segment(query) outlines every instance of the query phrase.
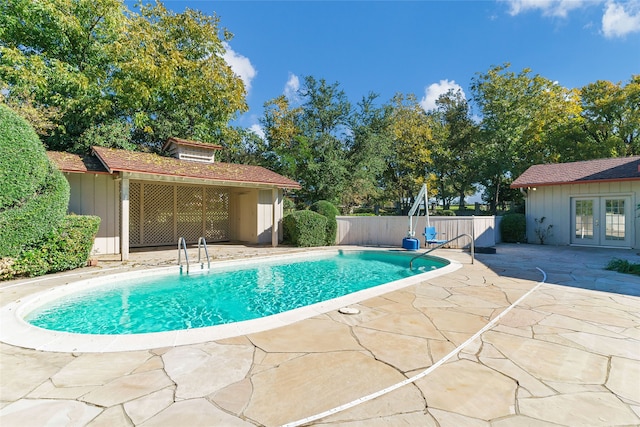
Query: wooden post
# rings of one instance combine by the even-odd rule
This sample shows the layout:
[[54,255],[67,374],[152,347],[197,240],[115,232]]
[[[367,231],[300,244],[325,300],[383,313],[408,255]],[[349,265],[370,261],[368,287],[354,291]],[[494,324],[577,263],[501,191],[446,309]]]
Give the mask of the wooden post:
[[277,248],[278,244],[279,219],[278,216],[279,211],[278,196],[278,188],[272,188],[272,225],[271,229],[272,231],[271,235],[272,239],[272,246]]
[[129,259],[129,220],[130,222],[129,213],[129,180],[126,176],[121,179],[120,193],[121,209],[120,211],[121,215],[121,233],[120,238],[121,246],[120,250],[121,254],[121,260],[125,261]]

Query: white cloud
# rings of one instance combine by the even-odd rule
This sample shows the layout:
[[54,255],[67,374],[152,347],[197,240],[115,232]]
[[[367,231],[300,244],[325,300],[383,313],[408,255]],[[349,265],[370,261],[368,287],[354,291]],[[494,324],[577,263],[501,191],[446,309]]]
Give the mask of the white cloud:
[[265,133],[263,128],[258,124],[254,124],[250,126],[249,130],[250,130],[263,139],[265,138]]
[[296,101],[298,98],[298,91],[300,87],[300,82],[298,76],[292,73],[289,73],[289,77],[285,85],[284,90],[284,94],[286,98],[290,101]]
[[224,42],[225,53],[223,56],[224,59],[236,75],[240,77],[244,84],[247,92],[250,90],[252,81],[258,73],[248,58],[233,51],[228,43]]
[[461,86],[453,81],[446,80],[442,80],[438,83],[435,83],[425,88],[425,96],[421,99],[420,104],[425,111],[432,110],[436,108],[436,102],[439,97],[447,92],[452,89],[455,91],[461,91],[464,97],[464,92]]
[[509,13],[513,16],[526,12],[534,10],[540,10],[544,16],[566,17],[570,11],[580,8],[588,4],[594,4],[594,0],[501,0],[507,2],[509,5]]
[[631,1],[623,4],[611,1],[606,4],[605,12],[602,19],[602,30],[606,38],[622,37],[630,33],[636,32],[640,32],[640,1]]

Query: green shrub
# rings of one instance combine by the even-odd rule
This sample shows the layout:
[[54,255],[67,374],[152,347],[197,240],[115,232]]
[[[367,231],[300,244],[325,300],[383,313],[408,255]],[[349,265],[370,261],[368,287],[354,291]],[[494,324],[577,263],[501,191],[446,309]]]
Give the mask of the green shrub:
[[67,215],[63,220],[60,226],[46,234],[43,239],[36,244],[27,248],[6,268],[4,272],[0,271],[0,278],[7,278],[23,276],[30,277],[51,273],[68,270],[85,266],[89,257],[100,223],[100,218],[96,216],[87,216]]
[[66,214],[69,198],[69,186],[67,181],[59,170],[49,161],[44,148],[32,127],[23,119],[5,105],[0,105],[0,189],[0,257],[15,257],[19,255],[22,248],[38,241],[60,223]]
[[500,224],[502,240],[503,242],[512,243],[526,242],[526,219],[524,214],[514,213],[504,215]]
[[4,104],[0,104],[0,190],[0,212],[19,204],[32,197],[45,183],[49,172],[48,161],[44,147],[34,130],[26,121]]
[[308,210],[296,211],[284,217],[283,222],[283,232],[285,242],[301,247],[324,246],[326,239],[326,230],[327,218],[321,214]]
[[338,209],[331,203],[327,201],[322,200],[314,203],[310,206],[310,210],[318,213],[322,215],[327,218],[325,245],[334,245],[336,240],[337,230],[337,222],[336,217],[339,213]]
[[640,264],[629,262],[631,261],[615,258],[608,263],[605,269],[622,273],[636,275],[640,276]]
[[46,168],[48,175],[46,183],[33,197],[28,199],[21,204],[0,212],[0,257],[5,256],[14,257],[18,255],[23,247],[33,244],[38,241],[48,232],[57,226],[65,217],[69,200],[69,184],[61,172],[54,165],[50,164]]

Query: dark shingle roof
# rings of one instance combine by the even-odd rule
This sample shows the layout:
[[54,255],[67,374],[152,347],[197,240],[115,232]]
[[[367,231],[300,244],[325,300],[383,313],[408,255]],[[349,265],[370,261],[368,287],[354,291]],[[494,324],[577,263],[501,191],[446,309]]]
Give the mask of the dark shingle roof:
[[93,156],[81,156],[69,153],[55,152],[48,152],[49,156],[63,172],[92,173],[104,173],[127,172],[145,174],[152,176],[175,176],[198,179],[220,183],[225,185],[236,184],[249,184],[266,185],[284,188],[299,189],[300,185],[295,181],[262,167],[258,166],[224,163],[204,163],[181,160],[174,158],[160,156],[156,154],[139,152],[101,147],[93,147]]
[[511,184],[511,188],[516,188],[574,183],[583,183],[617,181],[640,180],[640,155],[631,157],[599,159],[594,160],[566,163],[533,165],[529,168]]

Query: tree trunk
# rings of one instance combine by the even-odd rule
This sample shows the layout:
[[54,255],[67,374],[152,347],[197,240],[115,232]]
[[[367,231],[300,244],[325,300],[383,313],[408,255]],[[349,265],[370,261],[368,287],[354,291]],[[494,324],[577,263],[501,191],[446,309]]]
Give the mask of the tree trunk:
[[459,197],[459,211],[463,211],[465,208],[465,196],[464,191],[461,191]]

